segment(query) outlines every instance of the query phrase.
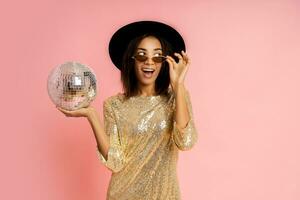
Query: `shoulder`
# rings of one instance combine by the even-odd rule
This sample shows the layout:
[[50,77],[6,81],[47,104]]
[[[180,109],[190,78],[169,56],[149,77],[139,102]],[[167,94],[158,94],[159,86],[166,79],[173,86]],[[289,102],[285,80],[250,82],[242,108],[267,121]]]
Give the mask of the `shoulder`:
[[121,104],[124,100],[124,94],[120,93],[118,93],[112,96],[110,96],[103,100],[105,101],[103,103],[104,107],[108,106],[112,107],[116,107]]

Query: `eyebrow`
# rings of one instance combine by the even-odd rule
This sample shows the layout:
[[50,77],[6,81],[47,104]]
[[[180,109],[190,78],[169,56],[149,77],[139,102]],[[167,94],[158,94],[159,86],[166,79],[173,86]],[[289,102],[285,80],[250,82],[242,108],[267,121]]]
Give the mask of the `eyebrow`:
[[[136,48],[138,49],[146,51],[146,49],[142,48]],[[160,48],[156,48],[153,50],[163,50]]]

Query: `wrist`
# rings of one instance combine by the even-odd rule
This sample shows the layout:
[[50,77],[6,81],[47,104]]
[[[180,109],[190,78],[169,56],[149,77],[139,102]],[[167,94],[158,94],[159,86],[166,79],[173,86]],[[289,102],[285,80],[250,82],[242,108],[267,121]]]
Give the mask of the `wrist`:
[[97,112],[93,107],[89,107],[87,110],[86,117],[89,119],[87,120],[91,120],[96,117],[97,117]]
[[173,83],[172,85],[171,83],[174,93],[176,93],[181,90],[185,90],[183,89],[185,88],[183,83]]

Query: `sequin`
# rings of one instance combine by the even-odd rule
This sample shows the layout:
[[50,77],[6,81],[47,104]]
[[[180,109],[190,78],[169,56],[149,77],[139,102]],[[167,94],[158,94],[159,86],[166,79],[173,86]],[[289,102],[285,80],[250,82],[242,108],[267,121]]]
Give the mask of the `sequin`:
[[134,96],[125,101],[125,97],[120,93],[110,97],[105,100],[103,105],[104,121],[104,128],[107,135],[109,135],[110,143],[107,160],[103,156],[97,148],[96,150],[101,161],[112,173],[107,193],[106,200],[180,200],[181,198],[177,174],[177,163],[179,150],[190,150],[195,144],[198,138],[196,129],[194,124],[192,108],[188,91],[186,93],[186,98],[190,116],[190,120],[185,128],[181,130],[177,128],[175,118],[175,99],[173,91],[169,90],[168,96]]

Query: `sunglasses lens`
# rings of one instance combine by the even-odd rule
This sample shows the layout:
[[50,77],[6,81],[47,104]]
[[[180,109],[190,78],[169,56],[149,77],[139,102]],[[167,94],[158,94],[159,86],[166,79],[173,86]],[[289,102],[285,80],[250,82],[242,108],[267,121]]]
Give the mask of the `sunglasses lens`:
[[137,55],[136,54],[135,59],[141,62],[143,62],[147,60],[147,57],[144,55]]
[[[140,62],[144,62],[149,58],[145,55],[135,55],[133,58]],[[161,63],[165,61],[167,59],[163,56],[154,56],[156,57],[152,57],[152,60],[157,63]]]
[[152,58],[154,62],[158,63],[162,63],[165,59],[165,57],[161,56],[157,56]]

